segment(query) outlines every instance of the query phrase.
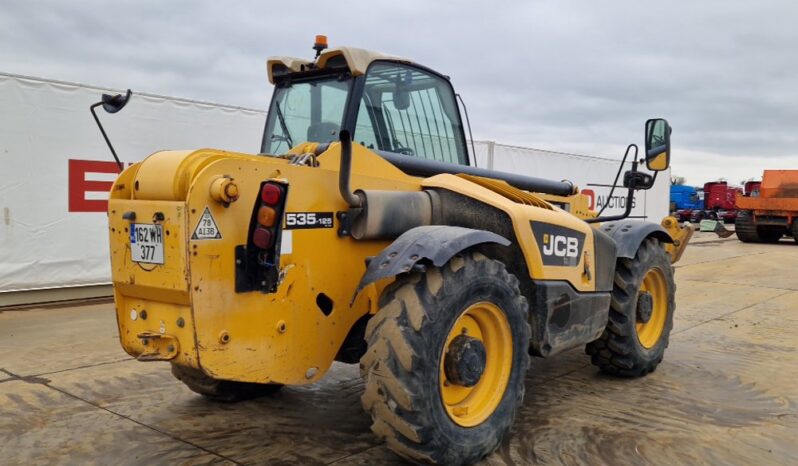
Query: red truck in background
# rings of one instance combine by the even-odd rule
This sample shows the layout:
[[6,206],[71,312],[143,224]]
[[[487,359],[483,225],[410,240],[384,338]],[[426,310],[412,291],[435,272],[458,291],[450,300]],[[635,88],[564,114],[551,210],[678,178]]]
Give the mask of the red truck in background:
[[689,221],[698,222],[705,219],[718,220],[722,220],[726,223],[734,223],[737,215],[736,203],[736,197],[744,195],[743,188],[728,185],[727,181],[713,181],[704,184],[703,195],[703,209],[694,210]]
[[744,188],[743,197],[759,197],[762,183],[762,181],[748,181],[744,183]]

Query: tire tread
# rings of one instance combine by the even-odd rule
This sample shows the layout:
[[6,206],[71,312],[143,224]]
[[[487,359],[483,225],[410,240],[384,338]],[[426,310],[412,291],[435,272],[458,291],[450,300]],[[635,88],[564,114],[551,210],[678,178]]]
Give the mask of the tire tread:
[[[662,353],[668,345],[673,313],[675,309],[675,284],[673,278],[673,273],[667,253],[657,240],[648,237],[641,245],[634,259],[621,258],[617,261],[614,285],[612,293],[607,327],[599,339],[586,345],[585,351],[591,358],[591,363],[607,374],[622,377],[639,377],[654,371],[662,359]],[[654,354],[652,358],[642,357],[635,327],[636,300],[639,286],[652,261],[665,259],[668,264],[668,270],[664,273],[669,286],[668,306],[670,315],[666,317],[665,327],[660,341],[657,345],[662,345],[659,354]]]
[[[416,462],[454,464],[479,460],[486,452],[478,451],[475,446],[448,445],[435,430],[431,412],[422,408],[428,400],[418,399],[432,395],[422,391],[418,376],[424,369],[431,370],[430,365],[437,364],[436,359],[429,354],[431,343],[425,338],[424,327],[432,322],[429,313],[438,297],[454,291],[454,287],[466,282],[465,275],[489,272],[514,288],[516,296],[513,301],[523,312],[523,334],[528,342],[530,331],[527,317],[528,307],[526,299],[521,296],[517,279],[507,271],[502,263],[488,258],[481,254],[469,252],[455,257],[440,269],[428,269],[426,274],[414,273],[399,278],[385,289],[380,300],[381,309],[367,326],[365,336],[369,348],[360,363],[361,374],[365,380],[365,389],[362,399],[363,408],[373,416],[372,431],[385,441],[390,449],[409,460]],[[501,431],[493,433],[496,437],[494,449],[512,424],[512,417],[501,425]],[[522,402],[524,389],[522,376],[517,393],[517,403]],[[529,355],[524,350],[522,369],[525,373],[529,363]]]

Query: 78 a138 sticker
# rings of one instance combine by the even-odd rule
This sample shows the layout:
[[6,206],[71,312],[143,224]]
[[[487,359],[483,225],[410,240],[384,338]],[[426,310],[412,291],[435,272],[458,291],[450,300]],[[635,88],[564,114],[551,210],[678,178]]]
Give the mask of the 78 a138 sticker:
[[191,237],[192,240],[215,239],[221,239],[222,237],[219,229],[208,207],[206,205],[205,209],[198,222]]
[[285,229],[305,229],[328,228],[333,228],[334,221],[333,220],[334,216],[333,212],[287,212],[285,215]]

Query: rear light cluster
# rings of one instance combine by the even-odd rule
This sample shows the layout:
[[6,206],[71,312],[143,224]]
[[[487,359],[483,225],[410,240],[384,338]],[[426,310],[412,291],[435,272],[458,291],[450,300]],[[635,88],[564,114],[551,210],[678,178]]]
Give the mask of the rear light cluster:
[[264,250],[270,250],[274,245],[278,233],[279,221],[284,203],[286,188],[278,183],[268,182],[262,186],[260,197],[260,205],[257,210],[255,227],[252,233],[252,243],[258,248]]
[[238,244],[235,249],[235,289],[237,293],[260,291],[264,293],[276,293],[279,280],[280,247],[282,223],[287,200],[289,187],[288,183],[270,180],[262,183],[258,198],[254,200],[254,204],[248,230],[247,244]]

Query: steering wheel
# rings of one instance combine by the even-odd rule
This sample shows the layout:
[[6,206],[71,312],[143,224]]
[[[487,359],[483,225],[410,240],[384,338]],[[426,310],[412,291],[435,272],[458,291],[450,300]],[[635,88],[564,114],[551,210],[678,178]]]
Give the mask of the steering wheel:
[[412,148],[406,147],[397,147],[394,152],[405,155],[414,156],[415,154],[414,150]]
[[289,139],[288,137],[284,135],[272,134],[270,138],[272,141],[285,142],[290,145]]

